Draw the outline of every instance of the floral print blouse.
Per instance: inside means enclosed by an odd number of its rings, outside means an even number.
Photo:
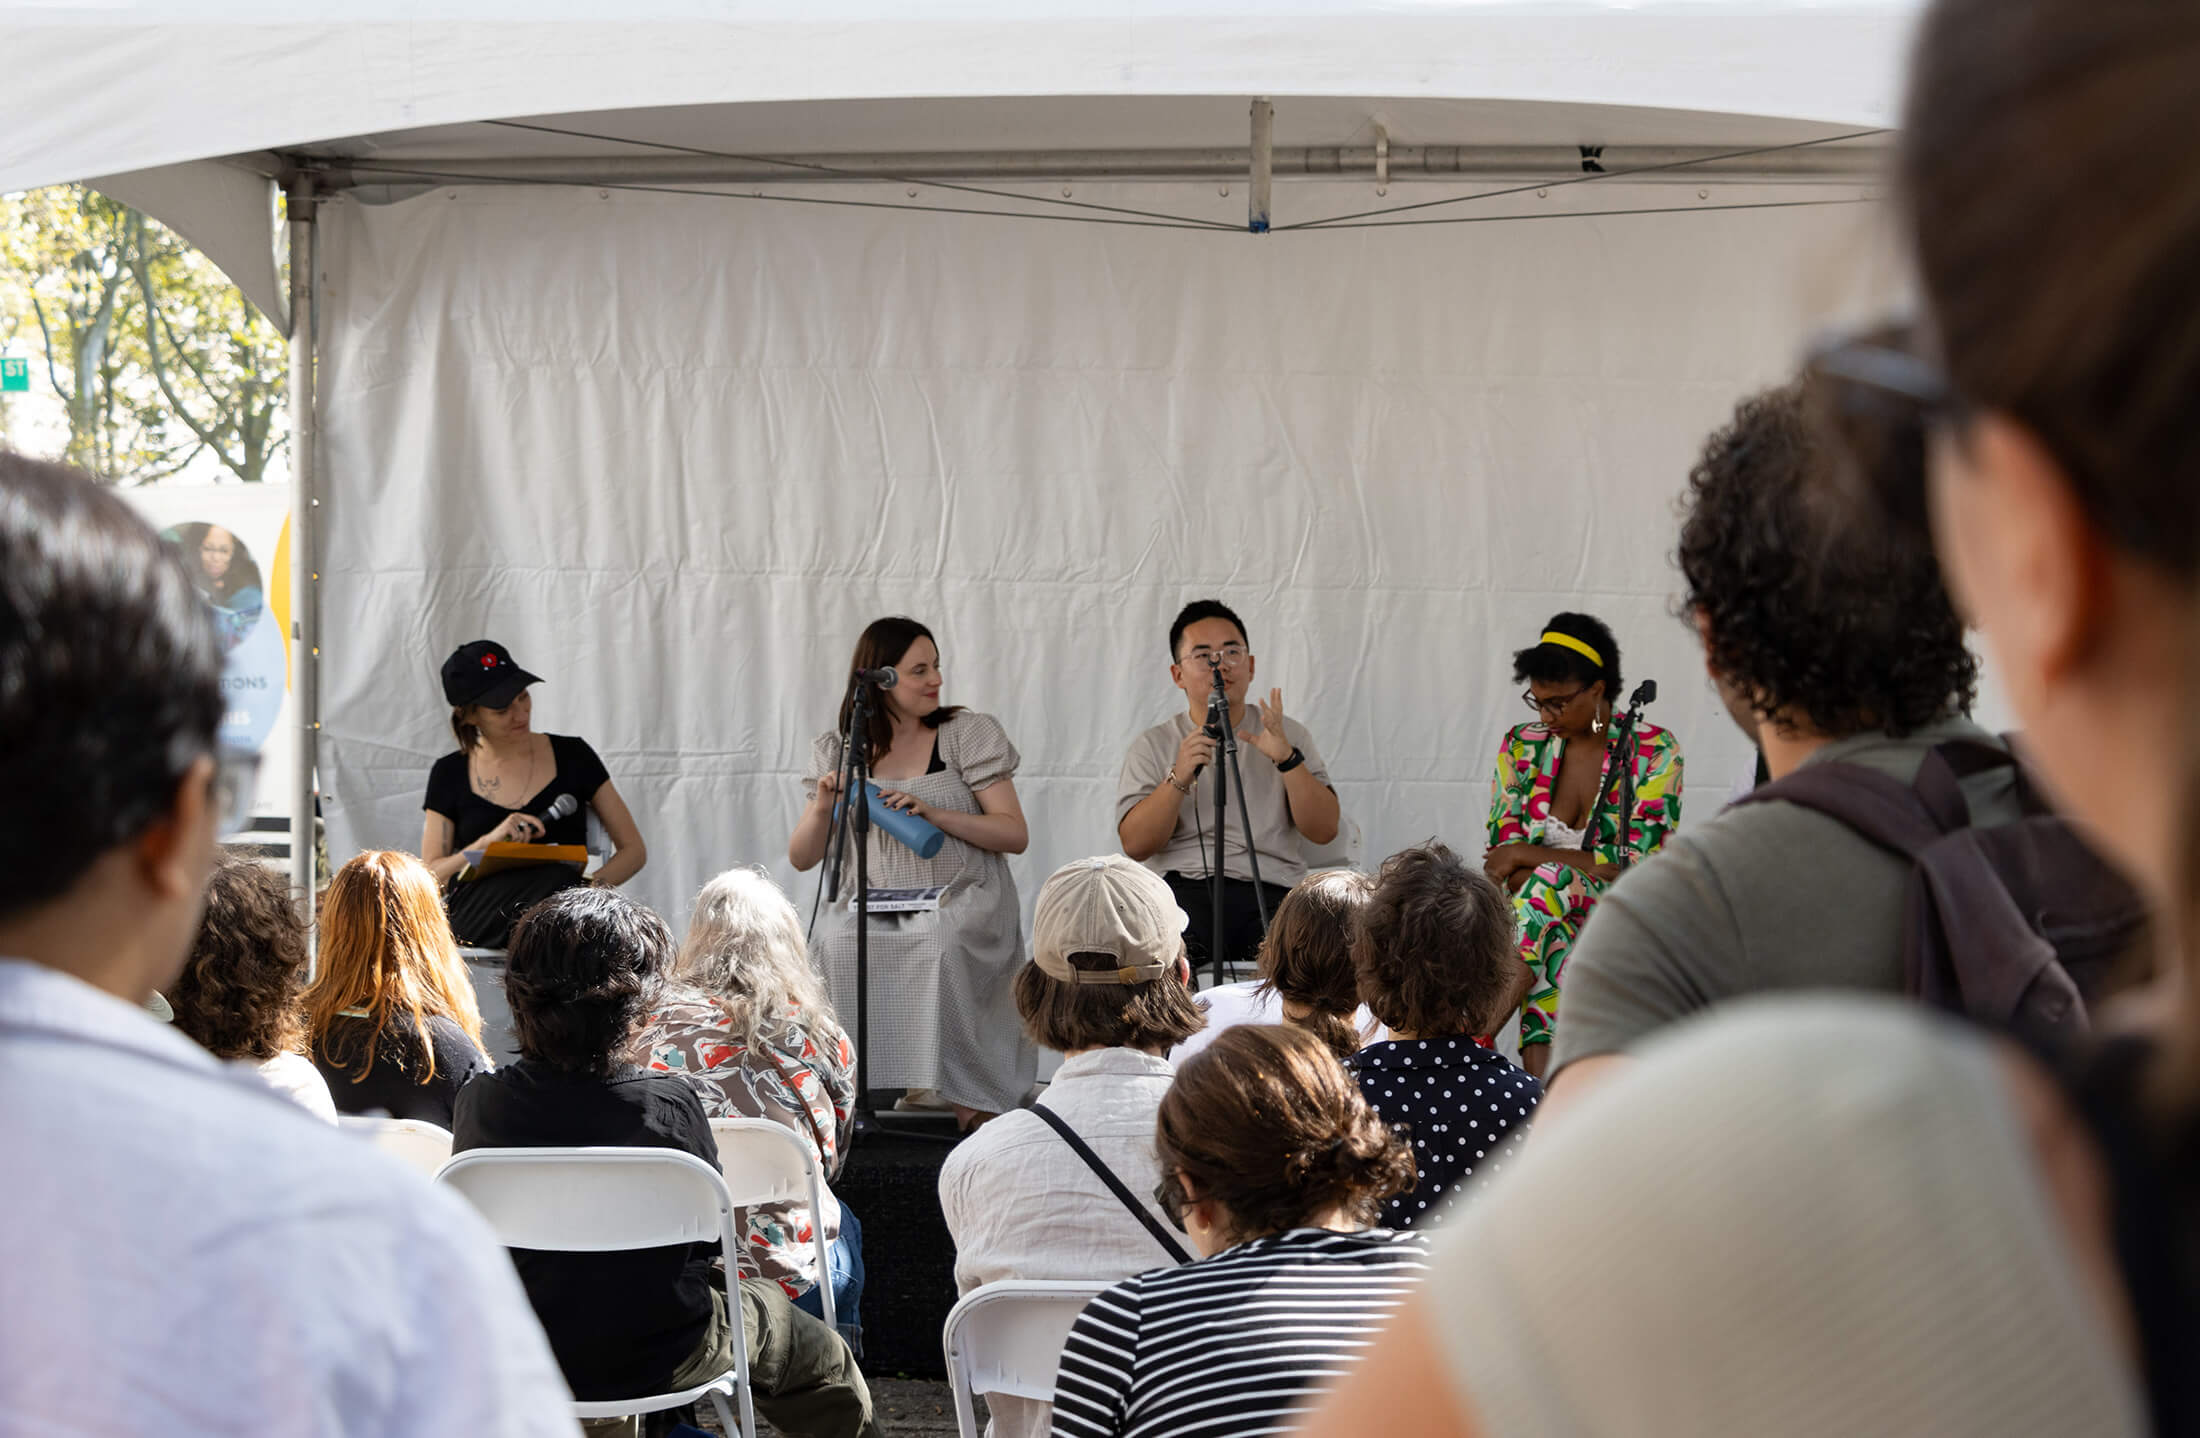
[[[674,985],[651,1017],[644,1036],[646,1069],[682,1075],[696,1090],[707,1116],[764,1118],[788,1127],[812,1147],[828,1180],[838,1173],[854,1117],[854,1054],[848,1039],[830,1019],[790,1004],[762,1032],[760,1044],[750,1049],[724,1001],[697,988]],[[806,1203],[783,1203],[746,1207],[737,1215],[743,1273],[776,1280],[790,1298],[801,1296],[818,1282],[812,1216]],[[827,1191],[823,1219],[828,1238],[838,1235],[838,1204]]]

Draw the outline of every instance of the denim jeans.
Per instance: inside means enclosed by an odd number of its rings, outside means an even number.
[[[865,1266],[862,1253],[861,1226],[855,1214],[843,1202],[839,1235],[826,1246],[837,1328],[853,1354],[862,1354],[860,1306],[865,1280]],[[823,1318],[823,1304],[819,1290],[815,1287],[794,1300],[795,1306],[816,1317]]]

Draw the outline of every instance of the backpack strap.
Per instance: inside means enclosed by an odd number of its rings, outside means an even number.
[[[1192,1261],[1191,1255],[1091,1148],[1059,1115],[1041,1103],[1035,1103],[1029,1110],[1050,1126],[1150,1233],[1175,1262],[1181,1265]]]
[[[1751,791],[1735,802],[1737,807],[1780,800],[1820,812],[1846,825],[1862,837],[1898,855],[1915,861],[1924,849],[1947,833],[1935,812],[1917,790],[1875,770],[1853,764],[1834,762],[1807,765],[1772,783]]]

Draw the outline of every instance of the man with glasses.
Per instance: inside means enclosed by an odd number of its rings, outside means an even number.
[[[1161,874],[1192,921],[1186,937],[1195,965],[1211,961],[1217,950],[1209,879],[1218,866],[1225,877],[1221,957],[1230,965],[1251,963],[1262,938],[1262,901],[1269,913],[1306,872],[1300,839],[1319,845],[1331,842],[1339,831],[1340,807],[1310,733],[1283,713],[1281,689],[1248,708],[1257,664],[1239,616],[1217,600],[1199,600],[1183,607],[1169,630],[1171,682],[1186,696],[1186,709],[1134,739],[1121,772],[1117,800],[1118,832],[1125,853]],[[1205,725],[1218,671],[1228,700],[1230,730],[1237,735],[1251,850],[1235,794],[1230,799],[1228,825],[1216,832],[1213,783],[1219,745]],[[1256,897],[1253,856],[1257,856],[1262,894]]]
[[[568,1391],[506,1255],[479,1217],[364,1141],[318,1120],[247,1068],[224,1064],[144,1011],[152,994],[178,976],[197,932],[224,806],[249,793],[245,766],[217,773],[221,659],[214,624],[179,558],[115,495],[73,471],[0,452],[0,915],[0,1150],[9,1165],[7,1221],[0,1231],[0,1427],[10,1432],[197,1434],[574,1434]]]

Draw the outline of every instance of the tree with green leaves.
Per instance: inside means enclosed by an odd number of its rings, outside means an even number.
[[[206,454],[242,481],[259,481],[286,440],[287,345],[277,331],[212,264],[178,236],[137,211],[81,186],[60,186],[0,199],[0,330],[22,335],[27,318],[43,348],[43,374],[67,411],[67,460],[111,480],[144,484],[173,474]]]

